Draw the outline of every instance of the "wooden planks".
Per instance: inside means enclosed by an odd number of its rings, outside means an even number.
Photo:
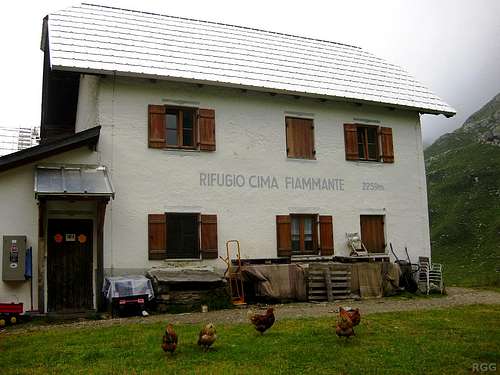
[[[350,298],[351,290],[351,270],[349,265],[333,264],[335,263],[326,264],[322,263],[320,264],[310,264],[308,272],[308,299],[311,301],[331,301]]]

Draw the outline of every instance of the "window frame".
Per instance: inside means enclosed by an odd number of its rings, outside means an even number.
[[[165,105],[165,149],[179,149],[194,150],[198,149],[198,112],[199,108],[191,107],[179,106],[175,106]],[[184,114],[189,111],[193,113],[193,144],[187,146],[183,144],[183,136],[184,128],[183,124]],[[176,113],[177,123],[177,143],[176,145],[168,143],[168,127],[167,115]]]
[[[287,159],[310,160],[316,160],[315,134],[315,127],[314,118],[307,117],[289,116],[285,116],[285,133],[286,153]],[[294,120],[311,121],[311,144],[312,142],[310,153],[311,156],[307,155],[304,156],[290,155],[289,136],[289,122]]]
[[[380,137],[379,132],[380,134],[380,126],[376,125],[372,125],[358,124],[356,122],[356,135],[357,139],[356,139],[358,147],[358,160],[362,161],[373,162],[381,162],[381,154]],[[368,130],[369,129],[374,129],[375,133],[376,158],[370,158],[369,155]],[[361,159],[360,152],[360,146],[359,139],[360,129],[363,129],[363,150],[365,157]]]
[[[290,218],[291,248],[292,246],[291,254],[292,256],[309,255],[320,255],[319,242],[318,219],[318,214],[290,214]],[[309,217],[312,221],[312,234],[313,250],[305,250],[305,242],[304,219]],[[293,223],[294,219],[299,219],[299,250],[298,252],[293,249]]]

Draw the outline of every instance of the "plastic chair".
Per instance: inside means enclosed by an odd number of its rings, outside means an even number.
[[[443,281],[442,270],[443,266],[441,264],[433,263],[431,266],[429,273],[429,289],[437,289],[442,295],[444,287]]]
[[[421,292],[428,294],[430,289],[429,279],[430,261],[428,257],[419,257],[418,259],[418,263],[420,268],[418,274],[418,285]]]
[[[420,268],[418,278],[419,289],[427,294],[434,289],[438,290],[442,295],[444,287],[442,272],[443,266],[437,263],[431,263],[429,257],[419,257],[419,264]]]

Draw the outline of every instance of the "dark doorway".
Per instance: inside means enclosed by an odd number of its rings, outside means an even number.
[[[385,249],[386,245],[385,243],[384,226],[384,215],[360,215],[361,233],[361,238],[365,246],[369,252],[376,253],[385,253]]]
[[[47,247],[48,251],[47,266],[48,312],[79,312],[93,309],[93,285],[92,281],[93,269],[92,265],[93,255],[93,225],[92,220],[62,219],[49,219],[48,224],[48,234]]]

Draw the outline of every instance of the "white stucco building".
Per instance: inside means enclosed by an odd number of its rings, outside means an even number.
[[[104,275],[139,274],[166,261],[182,264],[202,263],[224,268],[217,256],[225,254],[225,240],[239,239],[244,259],[306,258],[349,256],[345,233],[359,232],[370,253],[386,253],[390,241],[398,250],[407,246],[411,257],[430,256],[426,186],[420,120],[420,113],[452,115],[456,112],[401,69],[356,47],[240,27],[92,5],[80,5],[51,14],[45,19],[41,46],[45,54],[41,145],[0,158],[0,235],[24,235],[33,251],[33,282],[0,281],[0,297],[30,304],[30,286],[34,307],[42,311],[95,309]]]

